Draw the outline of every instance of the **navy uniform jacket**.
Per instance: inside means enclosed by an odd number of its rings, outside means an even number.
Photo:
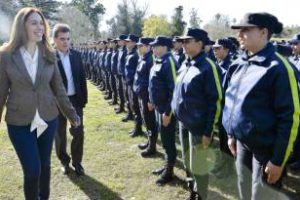
[[[224,76],[226,73],[228,69],[232,62],[231,60],[231,56],[228,54],[222,61],[218,62],[217,63],[219,67],[220,67],[222,72],[222,76]]]
[[[136,71],[138,63],[139,57],[137,52],[137,48],[135,47],[129,52],[128,53],[126,58],[125,71],[125,75],[126,83],[129,85],[133,85],[134,79],[134,78]]]
[[[112,50],[111,65],[111,70],[112,74],[116,75],[117,73],[118,57],[118,51],[119,50],[116,49]]]
[[[105,63],[107,51],[107,48],[106,48],[102,50],[102,55],[100,63],[101,61],[101,68],[105,71],[106,71],[105,67]]]
[[[104,63],[104,67],[105,71],[110,72],[111,72],[111,61],[112,53],[112,49],[107,49]]]
[[[290,57],[289,61],[293,64],[294,64],[298,71],[300,72],[300,56],[298,55],[296,56],[294,56]]]
[[[252,56],[243,55],[234,62],[230,68],[234,69],[229,76],[228,87],[225,94],[225,105],[223,111],[223,116],[222,123],[228,135],[234,137],[249,147],[252,152],[257,155],[262,154],[269,156],[272,163],[279,166],[285,165],[293,149],[293,146],[298,133],[300,112],[299,103],[299,90],[297,84],[297,77],[295,74],[295,70],[287,60],[277,52],[272,44],[268,43],[264,49]]]
[[[117,67],[118,71],[118,74],[125,78],[125,66],[127,53],[127,49],[126,46],[124,46],[118,49],[118,63]]]
[[[184,53],[183,52],[183,48],[181,48],[178,52],[174,52],[173,50],[173,55],[175,59],[179,66],[181,66],[183,62],[184,62],[186,58]]]
[[[204,134],[209,137],[213,134],[211,133],[216,130],[218,122],[220,118],[221,110],[222,93],[221,78],[221,70],[212,60],[208,58],[203,51],[194,58],[185,60],[179,71],[172,101],[172,109],[176,116],[184,125],[184,126],[190,130],[192,134],[200,135]]]
[[[160,114],[166,113],[168,116],[171,112],[171,103],[176,79],[176,75],[178,67],[178,65],[172,54],[169,52],[160,58],[156,58],[154,66],[152,67],[150,71],[149,88],[148,87],[149,93],[149,99],[152,104],[153,104]]]
[[[148,89],[149,83],[149,79],[150,71],[154,63],[155,58],[152,51],[147,52],[142,58],[140,58],[136,73],[134,78],[134,82],[133,89],[136,94],[140,97],[144,99],[148,99],[149,97]]]

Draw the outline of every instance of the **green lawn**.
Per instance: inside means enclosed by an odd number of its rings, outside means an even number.
[[[86,175],[82,177],[78,177],[72,173],[68,176],[62,175],[60,169],[60,165],[53,151],[52,158],[51,200],[114,200],[118,199],[131,200],[181,200],[186,198],[188,194],[183,180],[186,172],[182,169],[180,149],[178,146],[179,159],[178,164],[175,170],[176,178],[172,183],[160,188],[154,184],[157,177],[151,174],[152,170],[161,166],[163,162],[162,156],[163,151],[160,145],[158,149],[160,153],[157,157],[145,159],[139,155],[140,151],[137,147],[138,143],[145,141],[145,137],[130,138],[127,133],[133,126],[132,122],[126,123],[120,122],[123,115],[118,115],[114,114],[113,107],[109,106],[103,98],[102,93],[97,90],[95,86],[89,84],[89,102],[85,110],[84,116],[85,134],[84,154],[83,165],[86,170]],[[23,199],[22,176],[20,165],[13,148],[6,133],[5,123],[1,122],[0,131],[0,200]],[[235,176],[231,173],[223,179],[217,180],[213,177],[210,177],[210,184],[209,199],[215,200],[228,199],[236,199],[236,187]]]

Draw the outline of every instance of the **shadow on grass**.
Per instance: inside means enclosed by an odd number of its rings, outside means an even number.
[[[88,199],[95,200],[124,200],[118,194],[107,187],[98,181],[86,174],[86,175],[78,177],[75,173],[75,172],[68,174],[68,178],[84,192],[88,198]]]

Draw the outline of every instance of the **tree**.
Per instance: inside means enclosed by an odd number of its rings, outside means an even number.
[[[115,17],[112,17],[112,18],[106,21],[106,22],[109,26],[108,33],[109,37],[117,37],[119,34],[120,36],[117,23]]]
[[[142,8],[138,7],[137,2],[137,0],[131,0],[133,10],[132,11],[132,18],[131,33],[138,35],[141,35],[142,33],[142,31],[143,21],[146,14],[147,13],[148,5],[144,5],[146,6]]]
[[[160,35],[171,36],[172,34],[171,26],[169,22],[167,21],[166,16],[163,15],[159,16],[152,15],[144,21],[143,32],[142,30],[143,36],[154,37],[158,35]]]
[[[129,5],[127,0],[123,0],[121,4],[118,4],[117,8],[118,10],[116,17],[117,21],[118,29],[119,34],[129,34],[131,31],[131,25],[130,18],[131,18],[130,14]]]
[[[175,12],[173,16],[172,17],[172,35],[182,35],[184,31],[185,25],[186,27],[186,23],[187,22],[183,21],[183,6],[179,6],[175,8]]]
[[[147,12],[148,7],[147,3],[144,7],[139,7],[137,3],[137,0],[130,0],[131,4],[128,3],[128,0],[122,0],[117,6],[117,14],[109,20],[106,22],[109,27],[109,34],[115,35],[117,32],[117,35],[122,34],[132,34],[141,35],[142,31],[143,23],[145,16]]]
[[[53,0],[19,0],[20,6],[23,7],[35,7],[41,10],[46,19],[51,21],[52,20],[56,20],[57,18],[57,13],[60,9],[61,3],[57,1]]]
[[[65,23],[69,25],[71,29],[72,42],[76,44],[89,41],[92,38],[94,29],[93,26],[86,15],[85,15],[75,7],[67,4],[63,4],[61,10],[58,14],[61,18],[57,21],[60,22]]]
[[[231,21],[232,21],[229,17],[229,16],[221,14],[222,13],[217,13],[214,17],[209,23],[204,26],[204,29],[208,32],[210,37],[214,39],[217,39],[226,37],[234,35],[234,31],[230,28]]]
[[[198,15],[198,13],[197,9],[193,8],[192,9],[190,13],[190,18],[189,22],[190,28],[200,28],[200,23],[201,25],[202,21]]]
[[[72,3],[70,3],[79,9],[77,10],[79,10],[89,18],[89,20],[93,26],[94,30],[93,33],[94,39],[96,39],[98,38],[100,33],[99,30],[100,15],[105,13],[105,9],[103,5],[99,2],[96,0],[72,0]]]
[[[3,42],[8,41],[10,32],[11,26],[13,19],[19,8],[19,4],[17,0],[7,0],[3,1],[0,1],[0,46]]]

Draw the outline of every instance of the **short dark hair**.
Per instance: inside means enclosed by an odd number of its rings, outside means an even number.
[[[71,32],[69,25],[61,23],[57,24],[53,27],[53,37],[56,38],[57,38],[57,37],[60,32],[64,33]]]

